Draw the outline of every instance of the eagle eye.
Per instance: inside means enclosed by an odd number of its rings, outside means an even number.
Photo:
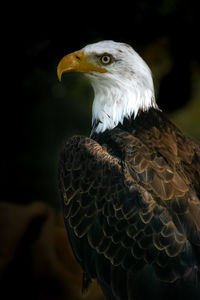
[[[107,65],[112,63],[113,60],[111,55],[104,53],[106,54],[101,55],[100,57],[100,61],[103,65]]]

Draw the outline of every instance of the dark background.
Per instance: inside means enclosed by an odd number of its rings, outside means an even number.
[[[49,2],[42,8],[41,3],[24,2],[7,3],[7,11],[1,7],[2,19],[0,42],[1,46],[1,119],[1,151],[0,230],[0,286],[1,294],[6,293],[9,300],[16,296],[22,299],[82,299],[81,290],[82,274],[79,265],[75,262],[63,223],[63,219],[60,210],[60,200],[57,181],[57,169],[60,153],[65,140],[70,136],[77,134],[89,135],[91,128],[91,114],[93,91],[86,79],[80,74],[64,74],[61,84],[57,78],[56,69],[60,59],[70,52],[78,50],[87,44],[105,39],[109,39],[129,43],[145,60],[152,70],[156,89],[156,97],[159,107],[187,134],[200,142],[200,71],[199,14],[198,1],[186,0],[137,0],[128,2],[93,2],[88,5],[84,2]],[[85,299],[99,300],[104,298],[97,286],[93,285],[90,293]]]
[[[117,14],[107,12],[107,3],[97,3],[96,7],[92,7],[88,17],[77,17],[75,12],[64,11],[65,18],[59,25],[55,26],[57,32],[56,39],[50,35],[45,35],[45,31],[34,31],[35,35],[23,34],[30,39],[25,39],[19,34],[22,30],[14,30],[15,24],[13,24],[11,35],[3,45],[3,49],[7,55],[7,59],[2,56],[2,61],[6,82],[5,86],[6,94],[2,98],[2,108],[1,112],[2,130],[2,181],[5,193],[2,193],[2,200],[14,202],[27,203],[37,200],[50,203],[55,207],[59,208],[59,198],[57,190],[57,166],[61,149],[66,138],[75,134],[81,134],[88,135],[90,131],[91,111],[93,92],[86,79],[78,74],[70,74],[63,77],[62,84],[57,81],[56,68],[59,61],[65,54],[77,50],[90,43],[105,39],[111,39],[131,44],[147,62],[153,71],[157,94],[157,101],[160,107],[187,133],[197,139],[200,139],[199,120],[199,102],[200,70],[199,21],[197,15],[198,9],[192,1],[152,1],[140,0],[128,5],[116,4],[121,11]],[[78,9],[81,14],[82,7],[74,2],[74,10]],[[48,27],[50,23],[44,21],[44,26]],[[55,24],[56,20],[51,20],[51,25]],[[25,34],[26,24],[23,24]],[[57,29],[62,27],[62,33]]]

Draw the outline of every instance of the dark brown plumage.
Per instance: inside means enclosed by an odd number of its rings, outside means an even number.
[[[199,299],[200,271],[200,146],[185,135],[178,129],[158,110],[153,108],[146,112],[140,112],[136,118],[125,119],[123,124],[102,133],[93,133],[91,138],[75,136],[67,141],[62,152],[59,170],[60,188],[63,199],[65,223],[74,253],[84,272],[83,288],[87,286],[91,278],[96,278],[108,299],[167,299],[176,295],[182,299]]]

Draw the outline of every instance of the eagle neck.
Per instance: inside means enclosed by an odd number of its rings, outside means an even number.
[[[156,109],[158,108],[155,101],[154,92],[152,89],[138,86],[136,83],[129,85],[123,85],[116,83],[115,86],[110,86],[105,82],[101,85],[93,85],[95,95],[93,103],[92,112],[92,132],[96,132],[98,133],[113,129],[119,124],[123,124],[124,118],[136,118],[139,111],[148,111],[152,107]]]

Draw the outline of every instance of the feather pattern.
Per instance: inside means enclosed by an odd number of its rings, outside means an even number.
[[[128,296],[137,292],[140,275],[146,277],[149,271],[155,285],[163,286],[163,291],[168,284],[171,290],[179,282],[191,284],[195,286],[199,284],[199,272],[200,230],[200,202],[199,198],[200,166],[199,146],[186,137],[157,110],[152,109],[147,113],[141,112],[136,119],[126,120],[125,124],[100,134],[95,133],[91,138],[76,136],[68,140],[62,153],[60,164],[60,187],[64,203],[65,220],[75,255],[89,277],[97,279],[105,292],[114,295],[112,299],[133,299]],[[120,292],[117,284],[118,274],[125,272],[126,286],[132,277],[132,285]],[[107,266],[99,276],[99,263]],[[187,153],[182,152],[183,143],[187,145]],[[108,267],[110,275],[104,275]],[[195,174],[191,171],[193,167],[197,170]],[[80,250],[80,243],[86,245]],[[156,124],[152,121],[156,119]]]

